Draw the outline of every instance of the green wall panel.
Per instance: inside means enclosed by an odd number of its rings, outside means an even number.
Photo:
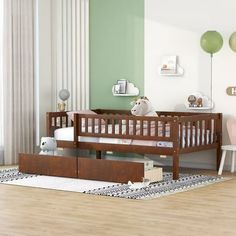
[[[111,91],[113,84],[115,84],[118,79],[126,79],[135,84],[140,90],[140,95],[143,95],[144,87],[144,0],[90,0],[90,20],[89,24],[90,30],[90,99],[90,108],[131,109],[130,101],[134,99],[133,97],[114,97]]]

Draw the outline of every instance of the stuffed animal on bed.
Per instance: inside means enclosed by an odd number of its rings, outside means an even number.
[[[147,97],[142,97],[137,100],[136,100],[134,105],[132,109],[131,110],[131,114],[137,116],[157,116],[156,112],[155,111],[152,106],[151,102],[149,101]]]
[[[55,138],[51,137],[43,137],[41,138],[41,142],[40,146],[41,150],[39,154],[44,155],[56,155],[57,143]]]

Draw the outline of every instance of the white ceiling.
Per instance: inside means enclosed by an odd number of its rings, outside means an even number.
[[[155,11],[152,11],[151,14],[148,14],[148,18],[157,20],[163,23],[168,24],[179,27],[185,29],[195,31],[214,30],[218,30],[225,33],[236,31],[236,0],[146,0],[147,5],[149,1],[156,5]]]

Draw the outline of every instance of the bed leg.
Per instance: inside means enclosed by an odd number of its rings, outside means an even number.
[[[216,151],[216,169],[218,172],[220,165],[222,153],[221,147],[218,147]]]
[[[175,155],[173,155],[173,168],[172,166],[173,170],[173,178],[174,180],[178,180],[179,178],[179,155],[177,154]]]
[[[96,159],[101,159],[101,151],[96,151]]]

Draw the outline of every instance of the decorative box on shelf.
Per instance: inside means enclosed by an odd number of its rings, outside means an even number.
[[[129,82],[126,80],[119,80],[118,79],[117,84],[113,85],[112,90],[113,96],[138,96],[139,94],[139,90],[134,84]]]

